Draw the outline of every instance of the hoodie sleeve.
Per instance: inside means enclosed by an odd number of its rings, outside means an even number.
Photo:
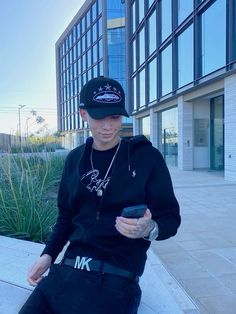
[[[73,229],[72,224],[72,211],[69,206],[69,196],[67,184],[68,171],[69,169],[70,153],[66,159],[63,171],[59,188],[58,197],[58,202],[57,202],[59,210],[57,220],[53,228],[52,233],[49,239],[46,244],[46,246],[41,255],[46,254],[50,255],[52,258],[52,263],[55,261],[59,253],[60,253],[67,242],[71,234]]]
[[[146,187],[147,203],[148,207],[152,214],[152,218],[157,222],[159,229],[159,234],[156,240],[163,240],[175,235],[180,224],[181,218],[179,212],[179,205],[174,194],[171,178],[167,167],[163,157],[158,150],[154,149],[155,159],[155,164],[151,173],[148,179]]]

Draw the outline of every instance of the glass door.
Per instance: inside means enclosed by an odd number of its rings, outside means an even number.
[[[210,168],[214,170],[223,170],[224,168],[224,100],[223,95],[211,99],[210,107],[210,121],[211,119],[210,138],[211,145],[210,150]]]
[[[162,112],[162,118],[161,116],[162,124],[162,146],[161,150],[163,154],[165,160],[167,164],[173,166],[177,166],[178,152],[178,112],[177,107],[167,110]]]

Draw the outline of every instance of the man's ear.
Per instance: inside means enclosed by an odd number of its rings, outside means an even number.
[[[80,110],[81,119],[82,117],[83,121],[87,122],[88,121],[87,116],[87,111],[84,109],[80,108],[79,112]]]

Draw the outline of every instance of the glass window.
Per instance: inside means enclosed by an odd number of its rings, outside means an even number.
[[[138,0],[139,8],[139,24],[144,17],[144,9],[145,1],[143,0]]]
[[[77,79],[76,79],[73,81],[74,85],[74,94],[76,95],[78,92]]]
[[[98,0],[98,14],[99,16],[102,12],[102,0]]]
[[[91,58],[91,49],[89,49],[87,53],[87,57],[88,67],[90,67],[92,63]]]
[[[82,57],[82,71],[83,73],[86,69],[86,55],[85,53]]]
[[[151,102],[157,99],[157,59],[155,58],[151,63],[150,61],[149,68],[149,102]]]
[[[161,11],[162,21],[161,32],[162,42],[171,34],[172,28],[172,15],[171,0],[162,0],[161,3]]]
[[[89,29],[87,33],[87,46],[88,48],[91,44],[91,30]]]
[[[80,92],[81,88],[81,77],[78,77],[77,80],[78,92]]]
[[[133,53],[133,73],[135,71],[137,66],[136,59],[136,41],[135,39],[132,43]]]
[[[193,0],[187,0],[189,1],[183,0],[178,0],[178,24],[182,24],[181,23],[193,10]]]
[[[82,35],[85,31],[85,17],[83,17],[82,20],[81,24],[82,28]]]
[[[86,84],[87,80],[87,73],[85,72],[82,76],[83,86]]]
[[[136,11],[135,13],[136,6],[136,2],[134,2],[132,6],[132,10],[131,8],[132,12],[132,26],[133,34],[135,32],[136,28]]]
[[[124,1],[118,0],[112,0],[110,1],[106,1],[107,5],[107,17],[108,21],[110,19],[120,18],[125,16],[124,5]]]
[[[58,49],[58,53],[60,60],[62,57],[62,46],[60,45]]]
[[[125,76],[125,30],[122,26],[122,28],[109,29],[107,33],[108,50],[108,54],[109,58],[108,60],[109,76],[115,78],[123,79]]]
[[[63,72],[63,61],[60,61],[60,73]]]
[[[70,81],[69,72],[69,68],[67,68],[66,75],[66,82],[68,83]]]
[[[89,10],[86,15],[86,21],[87,25],[86,28],[88,29],[90,25],[91,21],[91,17],[90,10]]]
[[[81,35],[80,27],[80,23],[78,24],[77,25],[77,37],[79,38]]]
[[[65,117],[64,128],[66,130],[68,130],[68,124],[67,117]]]
[[[140,92],[139,107],[141,107],[145,106],[146,102],[145,99],[145,81],[146,83],[145,74],[145,69],[140,72],[140,85],[139,83],[140,87],[139,90]]]
[[[65,40],[63,43],[62,49],[63,57],[65,53]]]
[[[162,81],[161,79],[162,85],[162,96],[172,91],[172,45],[170,45],[161,53],[161,57],[162,63],[161,61],[162,71]]]
[[[77,62],[77,69],[78,77],[81,73],[81,59],[78,59]]]
[[[79,58],[81,54],[81,41],[78,41],[77,44],[77,54]]]
[[[99,47],[99,58],[100,60],[103,56],[103,46],[102,39],[100,39],[98,43]]]
[[[70,70],[70,80],[73,80],[73,65],[71,63]]]
[[[102,18],[100,18],[98,22],[98,37],[102,36]]]
[[[90,68],[88,71],[88,79],[89,81],[92,77],[92,72]]]
[[[97,15],[96,8],[96,1],[92,7],[92,21],[94,21],[95,20]]]
[[[180,87],[185,85],[193,81],[193,26],[191,25],[188,29],[183,32],[178,38],[178,86]]]
[[[96,64],[93,68],[93,77],[97,77],[98,75],[98,67]]]
[[[145,60],[145,36],[144,27],[143,27],[139,34],[139,59],[140,57],[139,62],[140,66]]]
[[[226,64],[226,0],[218,0],[211,5],[202,15],[202,74],[205,75],[222,67]]]
[[[77,66],[76,61],[73,65],[74,77],[77,77]]]
[[[73,45],[76,41],[77,37],[76,30],[76,26],[74,26],[73,29]]]
[[[71,81],[70,84],[70,97],[74,96],[73,95],[73,81]]]
[[[62,71],[64,72],[66,68],[66,61],[65,57],[63,57],[62,62]]]
[[[76,51],[77,46],[75,44],[73,47],[73,52],[74,60],[76,60],[78,58],[77,53],[77,49]]]
[[[93,47],[93,64],[97,62],[98,58],[97,53],[97,45],[96,45],[94,46]]]
[[[73,38],[72,37],[72,33],[70,33],[69,38],[69,48],[71,48],[73,43],[72,42]]]
[[[99,75],[103,75],[104,71],[103,73],[103,62],[102,60],[99,64]]]
[[[150,15],[149,22],[149,55],[156,50],[157,45],[156,36],[156,12],[155,10],[151,16]]]
[[[150,116],[146,116],[148,117],[143,117],[145,118],[140,119],[141,127],[141,134],[142,134],[148,138],[149,140],[150,138]]]
[[[70,94],[70,84],[67,84],[67,99],[69,99],[71,95]]]
[[[66,86],[64,87],[63,96],[63,101],[67,100],[66,99],[66,95],[67,89],[66,91]]]
[[[137,85],[136,75],[133,79],[133,103],[134,101],[133,106],[134,110],[137,110],[137,88],[136,83]]]
[[[82,37],[82,52],[83,54],[86,48],[85,35]]]
[[[69,40],[67,36],[65,42],[66,53],[68,51],[69,47]]]
[[[148,6],[151,7],[152,3],[153,5],[154,0],[149,0],[148,2]]]
[[[73,49],[71,49],[69,53],[70,55],[70,64],[72,64],[73,60],[74,62],[73,57]]]
[[[74,49],[72,48],[70,51],[70,64],[71,64],[75,61],[75,57],[73,53]]]
[[[93,27],[93,34],[92,39],[93,37],[93,41],[94,43],[97,39],[97,24],[94,24]]]

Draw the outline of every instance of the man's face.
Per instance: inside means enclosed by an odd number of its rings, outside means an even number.
[[[121,126],[122,116],[117,115],[111,116],[106,117],[102,119],[94,119],[90,116],[89,115],[87,111],[83,109],[80,109],[80,112],[82,119],[88,123],[89,127],[95,142],[97,142],[102,145],[106,145],[110,143],[112,144],[116,142],[119,137],[119,132],[121,128]]]

